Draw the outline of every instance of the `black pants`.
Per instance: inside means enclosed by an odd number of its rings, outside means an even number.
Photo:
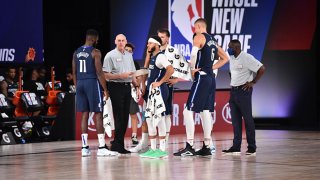
[[[109,91],[113,109],[115,125],[115,135],[114,139],[113,146],[118,146],[116,147],[123,148],[124,146],[124,138],[128,124],[129,111],[131,96],[131,88],[130,83],[124,83],[108,82],[107,85],[108,91]]]
[[[254,121],[252,115],[252,88],[249,90],[243,90],[241,86],[237,87],[233,87],[231,88],[229,104],[230,105],[232,122],[234,134],[233,145],[233,147],[240,150],[241,149],[242,131],[242,117],[243,117],[245,124],[247,141],[248,145],[248,148],[256,149],[255,134],[255,126]]]

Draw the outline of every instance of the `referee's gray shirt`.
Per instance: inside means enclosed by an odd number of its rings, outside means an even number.
[[[136,71],[136,70],[133,59],[132,53],[125,51],[122,53],[116,48],[107,53],[104,59],[103,66],[103,70],[104,72],[108,72],[114,74],[118,74],[128,72],[132,72]],[[114,79],[108,81],[117,82],[131,82],[132,80],[131,76],[130,78],[124,79]]]
[[[239,57],[230,56],[230,66],[229,66],[231,74],[231,81],[230,85],[233,86],[238,86],[243,85],[247,82],[249,82],[253,80],[253,73],[256,73],[260,68],[263,64],[256,59],[252,55],[242,51],[238,56]]]

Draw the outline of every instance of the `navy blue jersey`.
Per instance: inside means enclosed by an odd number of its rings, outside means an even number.
[[[148,78],[147,89],[149,89],[149,88],[151,84],[151,83],[160,81],[164,76],[166,72],[166,69],[165,68],[161,69],[156,66],[156,60],[158,56],[158,55],[163,54],[165,53],[161,52],[159,53],[155,56],[151,57],[149,65],[149,73]]]
[[[75,51],[76,70],[76,74],[77,80],[86,79],[95,79],[97,78],[95,66],[95,62],[92,56],[92,52],[94,49],[94,47],[90,46],[82,46]]]
[[[203,47],[198,51],[196,64],[195,68],[201,68],[201,71],[203,71],[207,73],[208,75],[212,75],[213,73],[212,66],[214,61],[217,57],[218,50],[217,43],[216,39],[215,39],[210,35],[206,33],[201,33],[205,36],[206,40],[206,41]]]

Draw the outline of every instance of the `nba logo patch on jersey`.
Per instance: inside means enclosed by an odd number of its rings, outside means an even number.
[[[177,48],[186,59],[190,59],[190,57],[192,46],[194,30],[194,22],[199,18],[204,16],[204,0],[169,0],[169,13],[168,17],[169,30],[171,33],[170,42],[173,47]]]

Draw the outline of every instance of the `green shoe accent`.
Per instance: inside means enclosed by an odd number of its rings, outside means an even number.
[[[151,154],[155,153],[157,151],[155,150],[149,149],[148,151],[139,155],[141,157],[149,158]]]
[[[149,157],[155,159],[163,158],[168,156],[168,153],[164,151],[159,150],[161,149],[157,149],[153,152],[155,153],[150,154]]]

